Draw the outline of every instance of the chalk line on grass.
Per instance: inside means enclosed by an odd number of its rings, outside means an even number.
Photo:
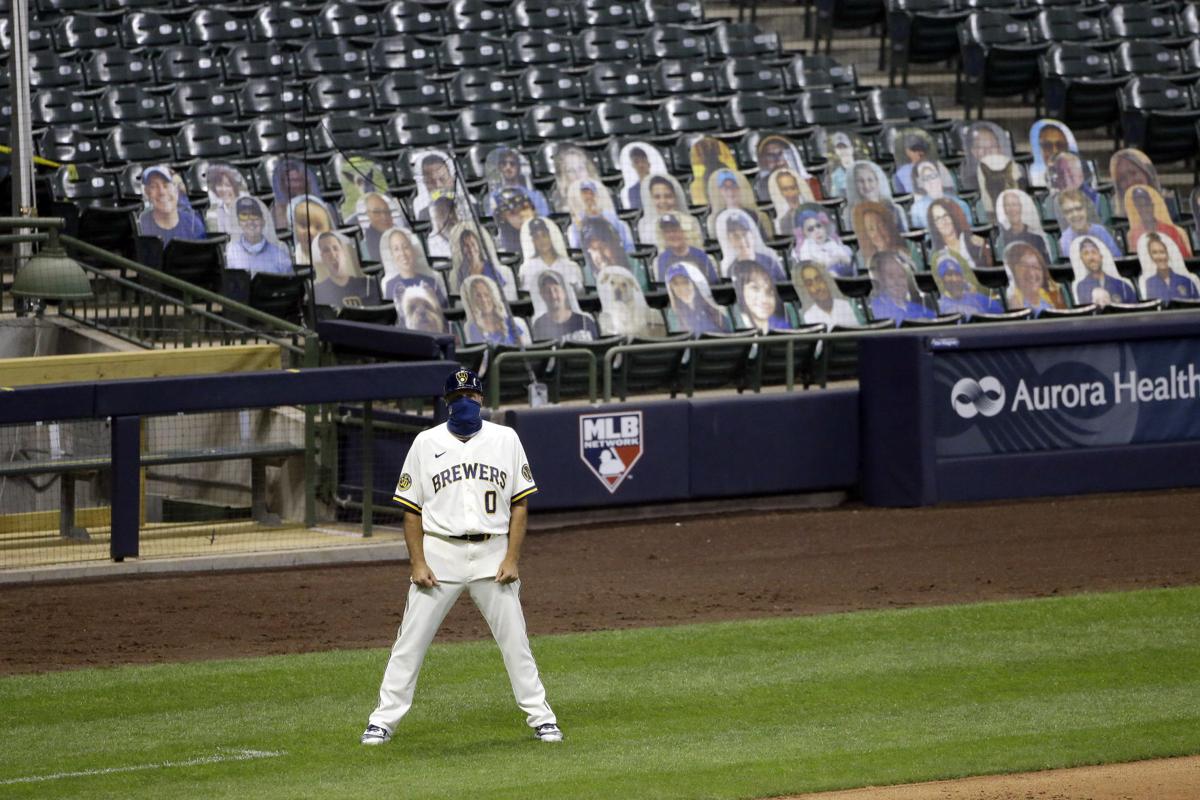
[[[179,761],[170,761],[128,766],[86,770],[71,772],[64,772],[10,779],[0,779],[0,786],[7,785],[43,782],[67,778],[86,777],[118,773],[203,765],[227,762],[245,761],[284,756],[286,751],[267,751],[244,749]]]

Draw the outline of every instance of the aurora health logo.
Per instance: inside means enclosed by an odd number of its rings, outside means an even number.
[[[986,376],[977,381],[971,378],[962,378],[952,387],[950,400],[954,411],[963,419],[970,419],[980,415],[991,418],[1003,410],[1006,397],[1005,389],[997,378],[990,376]]]

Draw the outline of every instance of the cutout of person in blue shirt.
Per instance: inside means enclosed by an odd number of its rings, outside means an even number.
[[[142,172],[143,194],[148,207],[137,219],[140,235],[158,237],[165,247],[173,238],[198,240],[207,238],[207,233],[204,222],[191,206],[181,180],[170,168],[164,165],[155,165],[147,168]]]
[[[1111,254],[1100,241],[1090,236],[1080,236],[1071,243],[1070,261],[1074,269],[1076,278],[1074,289],[1076,301],[1082,304],[1093,303],[1102,307],[1111,303],[1133,303],[1137,301],[1136,293],[1130,284],[1118,276]]]
[[[876,319],[891,319],[898,328],[902,321],[909,319],[934,319],[937,315],[924,305],[921,294],[913,276],[913,267],[905,254],[897,251],[883,251],[875,254],[871,260],[869,270],[873,283],[870,301],[872,316]]]
[[[1138,255],[1142,270],[1142,294],[1147,299],[1157,299],[1167,304],[1175,300],[1195,300],[1200,299],[1196,278],[1187,272],[1181,253],[1173,241],[1157,233],[1151,232],[1143,236],[1138,243]]]

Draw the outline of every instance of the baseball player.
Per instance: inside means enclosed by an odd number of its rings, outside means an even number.
[[[412,567],[405,612],[381,684],[379,702],[360,741],[367,746],[387,743],[411,705],[418,674],[428,647],[445,616],[465,589],[483,614],[500,649],[515,697],[538,741],[559,743],[564,736],[548,703],[528,641],[519,595],[518,561],[526,529],[526,498],[537,490],[521,442],[513,429],[481,420],[482,386],[477,373],[461,367],[449,376],[444,387],[449,420],[417,435],[404,463],[393,499],[405,508],[404,532]]]

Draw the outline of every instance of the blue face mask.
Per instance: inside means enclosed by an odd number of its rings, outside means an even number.
[[[474,399],[465,395],[460,395],[448,404],[449,412],[448,428],[452,434],[462,436],[474,434],[481,428],[482,422],[480,417],[481,403]]]

